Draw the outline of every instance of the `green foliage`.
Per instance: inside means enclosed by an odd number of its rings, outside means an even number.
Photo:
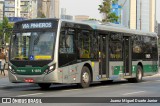
[[[103,13],[105,17],[104,18],[102,21],[105,22],[117,22],[119,18],[120,17],[116,16],[116,14],[111,12],[111,8],[112,10],[111,5],[112,4],[113,4],[117,2],[117,0],[103,0],[103,1],[102,5],[99,5],[98,11],[99,9],[100,13]]]
[[[42,13],[40,18],[46,18],[45,14],[43,13]]]
[[[118,2],[118,0],[112,0],[113,5],[114,4]]]
[[[119,17],[114,13],[109,13],[108,16],[108,18],[101,21],[106,22],[112,22],[113,23],[118,21]]]
[[[4,39],[4,34],[5,36],[5,42],[8,43],[9,43],[9,39],[11,34],[11,30],[13,27],[13,23],[9,23],[8,18],[6,17],[4,17],[4,21],[3,19],[2,23],[0,23],[0,40],[1,38],[0,44],[2,44],[2,40]]]
[[[41,9],[39,10],[39,14],[37,18],[46,18],[45,14],[43,13]]]
[[[111,4],[111,0],[104,0],[102,5],[99,5],[98,11],[99,9],[100,13],[105,13],[103,14],[110,13],[111,9],[111,5],[109,4]]]

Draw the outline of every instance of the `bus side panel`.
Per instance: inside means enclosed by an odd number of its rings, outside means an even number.
[[[158,71],[158,62],[156,61],[143,61],[143,66],[144,76],[148,76],[156,74]]]
[[[63,83],[76,83],[78,77],[77,73],[78,75],[77,69],[78,71],[77,67],[78,69],[78,64],[74,64],[76,65],[72,65],[61,68],[58,69],[61,70],[63,74],[62,79],[63,79]]]
[[[73,65],[65,66],[67,67],[60,68],[57,70],[61,70],[63,74],[62,76],[63,78],[63,83],[80,83],[81,76],[81,72],[83,67],[86,63],[91,65],[91,62],[90,61],[86,61],[88,62],[77,63]]]
[[[140,61],[133,61],[132,64],[132,77],[136,77],[136,75],[137,67],[138,63],[142,63],[143,72],[143,76],[148,76],[156,74],[158,71],[158,62],[156,61],[142,61],[144,62]]]
[[[8,70],[8,75],[9,81],[12,83],[21,82],[23,81],[19,81],[16,76],[17,75],[13,74],[9,71]]]
[[[117,62],[115,61],[116,62],[112,61],[114,62],[109,62],[109,71],[110,75],[109,73],[110,79],[111,80],[119,80],[123,79],[124,75],[123,76],[124,71],[123,66],[124,62],[122,61]]]
[[[100,81],[99,68],[99,62],[92,62],[92,65],[93,69],[92,67],[93,71],[93,81]]]
[[[55,69],[54,71],[44,76],[43,81],[46,82],[58,83],[62,83],[63,78],[62,80],[62,74],[61,70]]]

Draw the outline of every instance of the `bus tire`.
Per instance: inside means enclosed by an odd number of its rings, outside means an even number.
[[[90,86],[91,80],[91,75],[90,71],[88,67],[85,66],[82,68],[80,81],[81,81],[78,85],[82,88],[86,88]]]
[[[142,80],[143,74],[143,70],[141,66],[139,64],[137,67],[137,70],[135,82],[141,82]]]
[[[142,81],[143,73],[142,74],[143,71],[141,66],[139,64],[137,67],[136,78],[132,78],[127,80],[132,83],[137,83]]]
[[[38,83],[39,87],[44,90],[50,89],[48,88],[52,85],[49,83]]]

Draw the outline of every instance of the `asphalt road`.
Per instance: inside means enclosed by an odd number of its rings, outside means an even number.
[[[45,91],[40,89],[36,84],[13,84],[8,81],[8,78],[4,78],[0,79],[0,97],[160,97],[160,75],[157,75],[155,76],[143,78],[143,82],[139,83],[129,83],[126,81],[118,81],[111,83],[101,84],[103,83],[96,83],[92,84],[90,88],[83,89],[79,88],[75,85],[52,85],[50,89],[46,90]],[[140,104],[133,103],[129,104],[128,103],[122,104],[124,103],[118,103],[114,104],[110,103],[109,106],[140,106],[138,105],[147,106],[159,106],[160,104],[156,103],[152,104],[147,103],[143,104],[142,103]],[[79,106],[91,106],[95,105],[94,106],[100,105],[107,106],[106,104],[89,104],[91,103],[83,104],[76,104],[72,103],[70,104],[62,103],[64,104],[57,103],[56,105],[55,103],[54,105],[63,106],[70,106],[74,105]],[[53,104],[34,104],[34,105],[39,106],[44,106],[53,105]],[[21,104],[12,104],[12,106],[16,105],[14,106],[23,105]],[[25,106],[25,105],[29,106],[29,104],[22,104]],[[0,106],[2,105],[4,104],[0,104]]]

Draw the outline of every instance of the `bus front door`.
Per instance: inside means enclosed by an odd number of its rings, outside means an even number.
[[[107,45],[108,41],[108,37],[105,35],[100,35],[99,38],[99,68],[100,72],[99,70],[99,75],[101,75],[101,78],[109,78],[109,74],[108,67],[109,63],[108,65],[108,54],[107,56],[108,52],[108,45],[107,47],[108,43]]]
[[[131,76],[132,72],[131,74],[131,63],[132,65],[131,60],[131,50],[132,52],[131,45],[131,38],[128,36],[124,36],[123,41],[124,41],[123,45],[124,44],[123,48],[124,46],[123,50],[124,48],[123,52],[124,50],[123,54],[124,53],[123,55],[124,59],[124,76]]]

